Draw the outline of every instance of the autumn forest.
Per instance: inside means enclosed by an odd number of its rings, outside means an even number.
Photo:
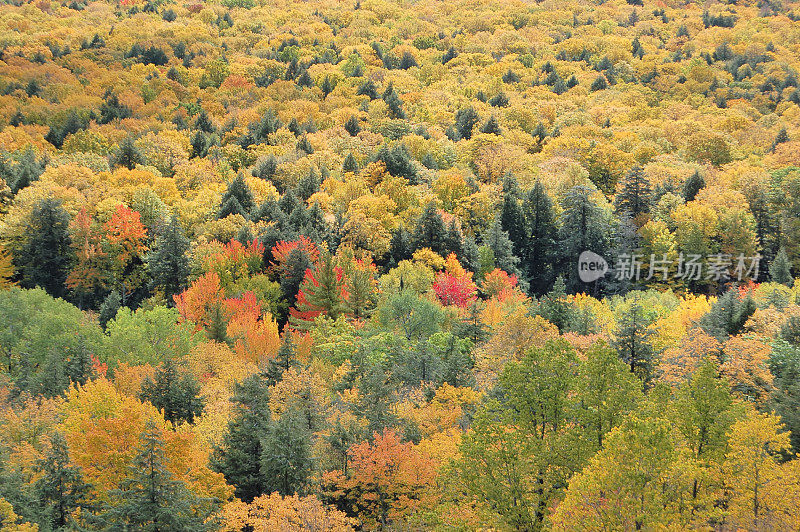
[[[775,0],[461,0],[0,0],[0,532],[108,531],[623,531],[634,530],[779,531],[800,529],[800,94],[800,3]]]

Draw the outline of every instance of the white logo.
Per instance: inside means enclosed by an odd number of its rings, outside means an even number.
[[[591,251],[585,251],[580,254],[578,261],[578,272],[580,280],[585,283],[589,283],[597,280],[603,277],[609,269],[607,261],[601,256]]]

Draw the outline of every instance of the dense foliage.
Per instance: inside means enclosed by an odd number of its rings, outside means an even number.
[[[491,1],[449,2],[198,0],[8,1],[0,6],[0,530],[524,530],[787,530],[800,528],[800,380],[800,89],[798,85],[800,17],[793,2]],[[608,273],[588,282],[581,267],[586,258],[607,261]]]

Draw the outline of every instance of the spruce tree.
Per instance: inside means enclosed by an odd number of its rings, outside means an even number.
[[[236,178],[229,183],[227,190],[222,198],[217,216],[218,220],[233,214],[239,214],[248,219],[255,209],[255,201],[242,173],[239,173]]]
[[[397,119],[405,119],[406,117],[404,110],[402,108],[403,103],[399,96],[394,89],[392,84],[390,83],[383,95],[383,99],[389,110],[391,117]]]
[[[131,170],[135,168],[137,164],[140,164],[144,162],[144,156],[136,145],[133,137],[129,136],[124,139],[115,152],[111,159],[111,166],[114,167],[121,166]]]
[[[40,201],[33,209],[26,227],[27,240],[15,262],[18,269],[22,274],[22,285],[28,288],[39,286],[43,288],[54,297],[62,297],[66,291],[64,284],[66,280],[72,260],[71,239],[69,233],[69,214],[62,208],[59,200],[47,199]]]
[[[200,385],[190,373],[180,373],[177,363],[173,360],[169,359],[162,363],[155,373],[155,378],[146,377],[141,386],[140,397],[142,401],[148,401],[163,412],[164,418],[175,427],[182,422],[193,423],[196,417],[202,414],[205,400],[199,396]]]
[[[445,256],[447,251],[446,234],[446,229],[442,218],[434,202],[430,202],[424,210],[419,219],[414,233],[412,239],[412,246],[414,249],[429,248],[440,255]]]
[[[705,181],[698,171],[696,171],[684,182],[683,195],[686,202],[694,200],[699,191],[703,189],[706,185]]]
[[[118,489],[109,492],[111,501],[97,519],[104,530],[111,531],[128,530],[139,530],[181,532],[199,532],[216,529],[215,523],[209,519],[219,506],[219,501],[201,497],[192,492],[183,481],[174,478],[173,474],[166,468],[166,458],[160,432],[155,423],[149,420],[142,437],[128,475],[120,484]]]
[[[784,247],[781,247],[769,267],[770,280],[773,282],[782,284],[791,287],[794,282],[794,279],[791,272],[791,263]]]
[[[152,279],[151,284],[151,289],[161,289],[169,305],[173,305],[173,297],[183,291],[186,287],[190,269],[188,254],[191,242],[184,236],[183,231],[176,217],[172,216],[162,233],[157,237],[154,250],[148,258],[148,265]]]
[[[15,194],[38,179],[44,171],[44,161],[37,160],[36,153],[30,144],[21,155],[17,164],[13,169],[12,178],[8,183],[13,194]]]
[[[602,256],[606,253],[608,244],[607,230],[608,221],[602,209],[594,203],[592,199],[593,189],[582,185],[577,185],[568,191],[563,201],[563,213],[561,219],[559,250],[560,260],[560,274],[564,275],[567,290],[573,292],[581,290],[582,285],[578,277],[578,256],[585,251],[591,251]]]
[[[360,133],[361,129],[358,119],[354,116],[350,116],[348,120],[345,122],[344,127],[349,134],[354,137]]]
[[[615,204],[617,212],[628,212],[633,219],[643,213],[649,212],[652,190],[649,182],[645,176],[643,168],[637,165],[630,170],[621,184],[620,189],[615,198]]]
[[[115,318],[118,311],[122,305],[121,296],[117,290],[112,290],[107,296],[101,305],[98,318],[100,326],[104,329],[108,323]]]
[[[229,422],[220,446],[215,449],[211,459],[211,467],[225,476],[226,481],[235,488],[235,496],[248,503],[258,496],[267,492],[267,481],[262,474],[261,469],[262,439],[266,434],[270,418],[268,382],[264,374],[257,373],[236,384],[234,394],[231,400],[233,404],[233,417]]]
[[[80,467],[71,464],[66,440],[60,432],[54,432],[50,439],[51,446],[43,458],[38,461],[37,468],[41,475],[34,485],[34,491],[49,529],[56,530],[66,530],[68,525],[75,526],[72,517],[73,512],[80,508],[86,508],[90,506],[88,499],[90,487],[83,479]]]
[[[398,229],[393,232],[391,237],[389,254],[393,265],[397,265],[400,261],[411,259],[414,250],[411,241],[412,237],[402,224]]]
[[[654,331],[650,328],[645,316],[643,307],[638,301],[634,301],[622,313],[618,320],[617,329],[612,339],[612,345],[617,351],[622,361],[628,365],[633,373],[639,377],[644,383],[648,383],[652,377],[654,350],[651,341]]]
[[[315,170],[312,168],[309,172],[302,177],[300,179],[297,186],[297,191],[298,195],[303,201],[307,201],[311,196],[319,190],[320,184],[320,180]]]
[[[491,249],[493,253],[495,265],[506,272],[515,275],[519,277],[521,273],[518,268],[519,258],[514,254],[513,245],[509,237],[507,232],[503,230],[499,217],[496,217],[493,223],[490,227],[483,235],[483,243]]]
[[[455,116],[455,131],[457,135],[457,138],[452,140],[459,140],[463,139],[467,140],[471,138],[473,129],[479,120],[478,114],[473,107],[469,106],[458,110]]]
[[[282,293],[289,307],[294,306],[299,288],[305,276],[305,271],[313,266],[311,259],[303,247],[298,246],[289,253],[283,266],[283,272],[279,281]]]
[[[358,173],[359,169],[358,163],[352,153],[349,153],[344,160],[343,163],[342,171],[346,173],[349,172]]]
[[[491,115],[485,124],[481,127],[481,132],[485,134],[491,134],[500,135],[501,133],[499,123],[495,115]]]
[[[281,381],[284,373],[292,367],[296,365],[296,349],[291,334],[285,334],[283,338],[280,346],[274,358],[269,360],[264,375],[265,380],[268,386],[272,386]]]
[[[334,257],[324,251],[312,273],[315,282],[305,281],[301,286],[305,296],[305,303],[298,301],[298,308],[299,312],[316,311],[321,311],[334,320],[346,310],[343,298],[344,284],[344,279]],[[304,324],[292,319],[293,325],[299,328],[303,328]]]
[[[520,203],[515,196],[509,192],[504,195],[503,202],[500,213],[500,220],[502,229],[508,233],[509,237],[513,244],[513,248],[514,254],[518,257],[523,257],[527,248],[528,240],[528,230],[525,217]]]
[[[556,259],[558,233],[552,201],[546,192],[542,183],[538,180],[526,197],[523,206],[523,210],[528,233],[525,245],[525,252],[522,258],[525,271],[533,294],[540,295],[548,291],[554,280],[554,263]]]
[[[312,462],[310,430],[306,416],[297,409],[293,408],[281,414],[278,420],[271,423],[261,440],[261,476],[265,479],[267,492],[277,492],[285,496],[303,493],[311,474]]]

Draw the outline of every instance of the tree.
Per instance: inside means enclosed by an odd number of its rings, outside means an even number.
[[[691,517],[683,504],[687,494],[688,483],[684,477],[686,468],[670,423],[665,419],[631,415],[607,435],[603,448],[592,458],[587,467],[571,478],[563,500],[555,510],[552,520],[554,531],[572,530],[575,523],[592,530],[600,529],[617,530],[685,529]]]
[[[98,319],[100,325],[104,330],[110,321],[114,319],[122,305],[121,296],[116,290],[112,290],[104,300],[99,310]]]
[[[350,116],[344,125],[345,130],[353,137],[357,136],[361,129],[358,119],[354,116]]]
[[[191,374],[185,373],[181,374],[175,361],[171,359],[166,359],[157,370],[154,379],[146,377],[141,386],[140,399],[143,401],[147,400],[162,412],[165,419],[175,427],[182,422],[191,423],[202,414],[205,402],[203,398],[199,396],[200,385]]]
[[[191,491],[183,481],[174,478],[173,474],[166,468],[166,457],[161,433],[154,422],[149,421],[141,437],[139,447],[130,467],[128,475],[120,484],[118,488],[110,492],[111,499],[97,519],[104,530],[136,529],[140,530],[201,531],[214,529],[213,520],[208,520],[218,507],[219,502],[209,498],[200,497]]]
[[[737,289],[730,289],[716,299],[708,313],[702,317],[699,324],[706,332],[721,341],[725,341],[728,337],[737,335],[743,328],[748,319],[756,310],[755,303],[749,291],[743,298]]]
[[[303,492],[311,472],[312,459],[307,421],[303,413],[294,408],[283,413],[278,420],[271,423],[261,441],[261,465],[260,472],[265,481],[265,489],[266,493],[277,492],[283,495],[291,495]]]
[[[146,244],[147,230],[142,223],[140,213],[120,204],[111,217],[104,225],[104,251],[109,259],[108,273],[109,277],[109,284],[119,291],[124,306],[131,294],[146,283],[147,273],[144,258],[148,248]]]
[[[627,212],[634,219],[650,210],[651,192],[650,184],[645,175],[642,166],[634,166],[628,173],[622,182],[615,198],[615,205],[618,212]]]
[[[337,265],[335,258],[326,252],[320,258],[313,270],[308,269],[297,295],[296,309],[290,312],[291,316],[290,321],[297,328],[307,328],[309,320],[313,320],[316,316],[323,314],[331,318],[335,319],[345,311],[346,291],[345,287],[346,282],[342,268]]]
[[[544,294],[551,286],[554,279],[554,263],[556,259],[558,235],[552,201],[547,194],[541,181],[537,180],[533,187],[526,197],[523,206],[523,210],[528,230],[528,239],[524,247],[523,264],[526,269],[527,276],[530,281],[532,292],[537,295]]]
[[[559,251],[560,259],[560,271],[564,276],[568,291],[581,291],[582,285],[577,272],[578,256],[585,251],[591,251],[603,257],[608,245],[606,215],[592,199],[593,189],[582,185],[577,185],[568,191],[563,200],[563,213],[561,219]]]
[[[481,133],[488,134],[501,135],[501,130],[498,121],[493,113],[481,129]]]
[[[594,451],[602,449],[605,435],[618,425],[627,413],[633,410],[643,398],[641,382],[619,358],[613,349],[603,343],[595,343],[586,354],[586,360],[580,364],[578,371],[577,390],[581,411],[580,421],[587,432],[587,439],[594,444]]]
[[[132,171],[138,164],[142,164],[145,160],[144,155],[136,145],[134,137],[128,136],[121,143],[111,158],[111,166],[122,166]]]
[[[89,486],[84,482],[80,467],[70,463],[69,455],[66,441],[62,433],[56,432],[50,438],[51,446],[46,455],[38,462],[37,469],[42,473],[33,488],[43,509],[49,525],[55,530],[66,529],[67,525],[74,525],[73,512],[80,508],[90,508],[91,504],[88,500]]]
[[[189,240],[184,236],[183,231],[175,216],[173,216],[162,232],[157,238],[154,250],[148,257],[148,266],[152,278],[150,287],[160,289],[169,304],[173,304],[173,297],[185,289],[190,271],[188,253],[190,246]]]
[[[11,192],[15,194],[35,181],[41,176],[45,168],[44,160],[37,160],[35,151],[31,145],[29,145],[22,153],[17,164],[13,169],[12,178],[8,184],[11,188]]]
[[[697,195],[699,191],[703,189],[706,185],[705,181],[698,171],[696,171],[684,182],[683,191],[683,195],[686,202],[693,201]]]
[[[473,129],[479,121],[478,115],[474,108],[470,106],[458,110],[455,116],[455,128],[456,138],[452,140],[469,140],[472,135]]]
[[[442,219],[434,202],[430,202],[425,208],[420,216],[411,240],[414,249],[428,248],[442,256],[447,254],[446,244],[445,240],[446,234],[446,228]]]
[[[518,268],[519,258],[514,254],[513,245],[507,232],[503,230],[500,218],[496,217],[494,221],[487,231],[482,236],[483,244],[491,250],[493,261],[493,265],[511,274],[519,276],[520,272]]]
[[[769,267],[769,273],[771,281],[791,287],[794,281],[794,279],[791,273],[791,263],[784,247],[781,247]]]
[[[521,362],[509,363],[501,375],[502,403],[491,399],[476,414],[472,430],[463,437],[460,448],[462,457],[456,466],[469,494],[478,497],[512,529],[528,531],[541,530],[552,508],[552,503],[561,492],[571,474],[580,469],[586,457],[579,442],[580,435],[575,424],[570,422],[576,375],[577,358],[574,351],[564,340],[547,342],[543,348],[528,350]]]
[[[224,475],[227,482],[235,487],[235,495],[247,503],[268,491],[268,482],[262,474],[261,464],[262,448],[262,438],[266,435],[270,415],[268,386],[264,375],[257,373],[246,378],[235,386],[235,392],[230,401],[234,404],[232,417],[229,422],[221,444],[215,449],[211,459],[211,467]]]
[[[216,218],[221,219],[233,214],[239,214],[248,219],[254,211],[256,206],[252,193],[244,178],[243,174],[239,173],[236,178],[230,182],[226,191],[221,200],[220,206]]]
[[[654,350],[651,339],[654,333],[642,305],[638,300],[634,300],[627,306],[622,308],[617,322],[617,327],[612,340],[612,345],[617,351],[622,361],[629,365],[631,372],[641,379],[647,385],[652,377]]]
[[[39,202],[32,211],[26,227],[27,239],[19,255],[15,259],[15,264],[22,276],[22,285],[31,288],[39,285],[54,297],[62,297],[65,292],[65,284],[72,258],[71,239],[69,232],[69,215],[62,207],[60,201],[53,199],[46,199]]]

